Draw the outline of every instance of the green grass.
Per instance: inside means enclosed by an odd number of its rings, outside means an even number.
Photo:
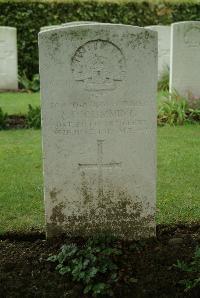
[[[16,131],[1,131],[0,134],[0,182],[0,234],[7,231],[18,230],[22,231],[33,228],[43,228],[44,222],[43,191],[41,145],[41,131],[31,130],[20,130]],[[200,206],[199,202],[200,196],[200,156],[199,152],[200,144],[200,125],[186,125],[188,126],[170,127],[164,127],[158,128],[158,172],[157,195],[157,223],[164,223],[191,222],[200,220]]]
[[[3,110],[5,112],[11,115],[12,114],[26,114],[28,110],[28,104],[31,104],[32,106],[36,106],[40,105],[40,97],[39,93],[20,93],[14,92],[16,93],[8,92],[6,93],[0,93],[0,106]]]
[[[0,233],[15,230],[24,230],[31,229],[31,227],[42,227],[44,222],[43,191],[42,181],[41,138],[41,131],[23,130],[12,131],[0,131],[0,138],[0,185]]]
[[[162,127],[158,129],[158,169],[157,192],[158,198],[157,205],[158,209],[157,216],[158,223],[171,223],[180,221],[185,222],[200,221],[200,203],[199,205],[200,197],[200,156],[199,152],[200,144],[200,125],[185,125],[187,126],[169,127]]]

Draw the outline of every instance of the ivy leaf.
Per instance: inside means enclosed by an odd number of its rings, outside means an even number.
[[[52,262],[56,262],[57,260],[57,256],[55,255],[48,257],[47,260]]]
[[[94,294],[99,294],[103,292],[101,291],[104,291],[107,287],[108,286],[104,283],[99,283],[95,284],[92,288],[92,290]]]
[[[59,271],[60,274],[63,275],[71,271],[70,267],[68,266],[64,266],[66,267],[62,267]]]
[[[91,284],[87,285],[84,289],[84,294],[87,294],[90,290],[91,292],[92,286],[92,285]]]

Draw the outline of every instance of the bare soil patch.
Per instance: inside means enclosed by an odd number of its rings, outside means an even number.
[[[177,259],[188,261],[192,259],[196,246],[200,244],[200,224],[194,224],[192,225],[162,226],[157,226],[157,238],[143,241],[132,242],[117,241],[119,247],[124,253],[118,257],[117,263],[119,267],[120,279],[114,289],[114,297],[136,297],[140,298],[147,297],[157,297],[161,298],[166,297],[172,298],[173,297],[200,297],[200,288],[196,288],[188,292],[184,292],[184,287],[178,283],[180,280],[186,278],[185,274],[172,266],[177,262]],[[80,245],[84,245],[85,240],[80,238],[72,239],[63,237],[50,242],[46,241],[44,233],[33,231],[27,234],[20,234],[10,233],[0,236],[0,298],[23,297],[79,297],[90,297],[82,294],[82,284],[73,283],[67,276],[61,276],[55,269],[55,264],[47,261],[49,254],[56,254],[63,243],[75,242]],[[131,276],[134,282],[128,281]]]
[[[18,129],[27,128],[26,117],[27,116],[21,115],[10,115],[7,117],[6,124],[7,129]]]

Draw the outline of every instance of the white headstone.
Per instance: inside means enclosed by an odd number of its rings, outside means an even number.
[[[182,96],[186,98],[200,98],[200,21],[188,21],[186,22],[181,22],[172,24],[172,42],[170,80],[170,92],[176,91]]]
[[[134,239],[153,236],[155,232],[156,160],[156,112],[157,58],[157,36],[156,32],[126,25],[103,24],[70,26],[52,30],[44,31],[39,34],[39,48],[42,106],[42,122],[44,169],[45,201],[47,232],[47,236],[51,237],[63,232],[69,235],[89,235],[104,232],[113,234],[126,239]]]
[[[155,30],[158,34],[158,76],[160,79],[163,73],[166,69],[169,69],[170,63],[170,53],[171,33],[171,27],[169,26],[158,25],[155,25],[151,26],[147,26],[146,28],[151,30]]]
[[[18,83],[17,58],[17,37],[16,28],[8,27],[0,27],[0,90],[14,90],[18,89]]]

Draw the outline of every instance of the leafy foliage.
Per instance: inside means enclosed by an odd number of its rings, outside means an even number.
[[[118,267],[115,262],[115,257],[121,254],[121,250],[111,245],[111,241],[104,241],[97,239],[89,239],[83,247],[78,247],[77,244],[66,244],[61,247],[61,251],[56,255],[48,257],[48,261],[57,262],[56,270],[62,275],[66,274],[71,277],[73,281],[81,282],[84,286],[84,294],[91,292],[93,296],[97,296],[99,294],[106,294],[111,296],[113,294],[111,286],[118,280]]]
[[[187,3],[169,3],[165,2],[161,3],[155,1],[155,3],[149,3],[146,1],[139,1],[135,2],[130,0],[111,2],[101,1],[99,2],[91,0],[85,1],[72,0],[55,2],[39,1],[10,1],[4,0],[0,2],[0,26],[12,26],[17,28],[18,40],[18,50],[19,72],[21,76],[25,72],[30,79],[35,74],[39,73],[38,68],[38,51],[37,46],[38,34],[42,26],[52,25],[74,21],[92,21],[118,23],[129,24],[139,26],[144,26],[156,24],[169,24],[173,22],[188,20],[198,20],[200,13],[200,3],[192,3],[188,1]]]
[[[168,91],[169,89],[169,67],[166,67],[163,71],[163,73],[162,73],[160,78],[158,82],[158,91]]]
[[[189,108],[187,112],[188,116],[188,120],[191,122],[200,122],[200,108],[198,109],[193,108]]]
[[[157,119],[158,125],[162,126],[162,125],[166,124],[173,125],[182,125],[186,123],[192,123],[199,122],[200,120],[200,109],[192,108],[190,106],[187,100],[183,98],[176,93],[171,94],[167,93],[166,94],[163,98],[158,104],[158,112]]]
[[[32,79],[28,79],[28,78],[25,73],[21,76],[19,76],[19,87],[28,91],[38,92],[40,89],[40,83],[39,74],[37,74],[33,75]]]
[[[185,285],[185,291],[187,291],[195,287],[200,286],[200,247],[197,247],[192,261],[190,263],[186,263],[183,261],[178,260],[176,264],[174,266],[182,271],[189,273],[192,277],[184,280],[181,280],[180,283]]]
[[[29,104],[28,107],[28,111],[26,119],[27,119],[27,124],[28,128],[33,128],[37,129],[41,128],[41,111],[40,107],[33,107],[33,106]]]
[[[7,113],[3,112],[2,108],[0,106],[0,130],[5,129],[7,125],[7,117],[8,117]]]
[[[158,120],[158,125],[168,124],[171,125],[182,125],[185,123],[187,116],[186,117],[187,104],[186,100],[183,99],[179,97],[174,94],[171,98],[165,98],[159,102],[158,107],[158,117],[157,122]]]

